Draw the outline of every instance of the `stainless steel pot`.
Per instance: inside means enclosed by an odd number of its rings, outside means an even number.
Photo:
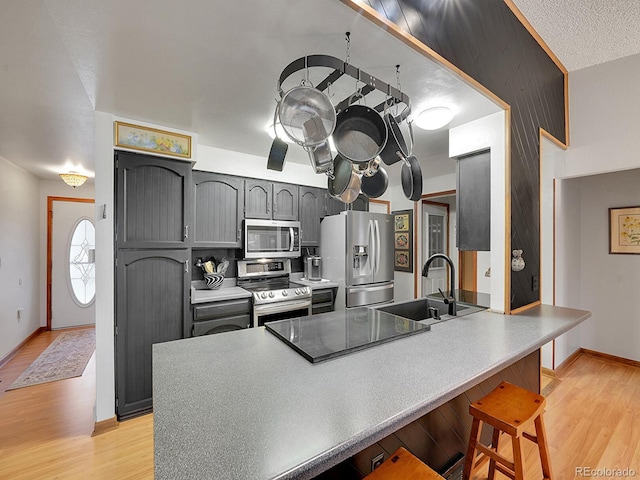
[[[285,132],[294,142],[306,148],[310,148],[325,142],[334,131],[336,124],[336,115],[334,107],[328,96],[321,91],[311,86],[301,85],[292,88],[283,95],[278,107],[278,117]]]
[[[353,202],[359,194],[361,185],[360,176],[356,174],[353,170],[351,162],[345,159],[340,154],[334,158],[332,171],[328,172],[328,191],[331,196],[348,204]]]

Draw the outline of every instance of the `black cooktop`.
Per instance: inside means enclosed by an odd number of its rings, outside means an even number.
[[[407,336],[431,330],[430,326],[377,310],[364,307],[359,308],[332,312],[318,315],[281,320],[265,323],[266,329],[295,350],[312,363],[316,363],[371,347]]]

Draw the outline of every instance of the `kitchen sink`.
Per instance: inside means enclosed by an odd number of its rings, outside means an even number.
[[[457,315],[453,316],[448,314],[448,306],[440,299],[427,297],[419,299],[396,303],[379,307],[379,310],[405,318],[425,323],[432,324],[447,320],[453,318],[479,312],[487,308],[456,302]]]

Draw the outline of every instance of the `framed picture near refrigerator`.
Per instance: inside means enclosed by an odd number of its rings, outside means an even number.
[[[413,272],[413,210],[392,211],[394,228],[394,271]]]

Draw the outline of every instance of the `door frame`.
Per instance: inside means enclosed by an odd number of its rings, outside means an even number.
[[[423,220],[424,219],[425,207],[427,205],[432,205],[445,208],[446,210],[446,221],[447,239],[445,247],[446,251],[445,255],[450,256],[451,227],[450,222],[450,205],[447,203],[432,201],[433,200],[422,199],[421,204],[421,235],[424,235],[424,231],[425,227]],[[451,272],[450,269],[446,269],[446,285],[449,285]],[[420,246],[421,250],[424,245],[424,239],[423,238]],[[422,286],[423,288],[422,281],[420,287],[420,292],[423,292]],[[425,258],[422,258],[423,262],[427,262]]]
[[[84,203],[95,203],[95,199],[53,196],[47,196],[47,258],[46,263],[47,267],[46,290],[46,331],[52,331],[52,249],[53,219],[53,201]]]

